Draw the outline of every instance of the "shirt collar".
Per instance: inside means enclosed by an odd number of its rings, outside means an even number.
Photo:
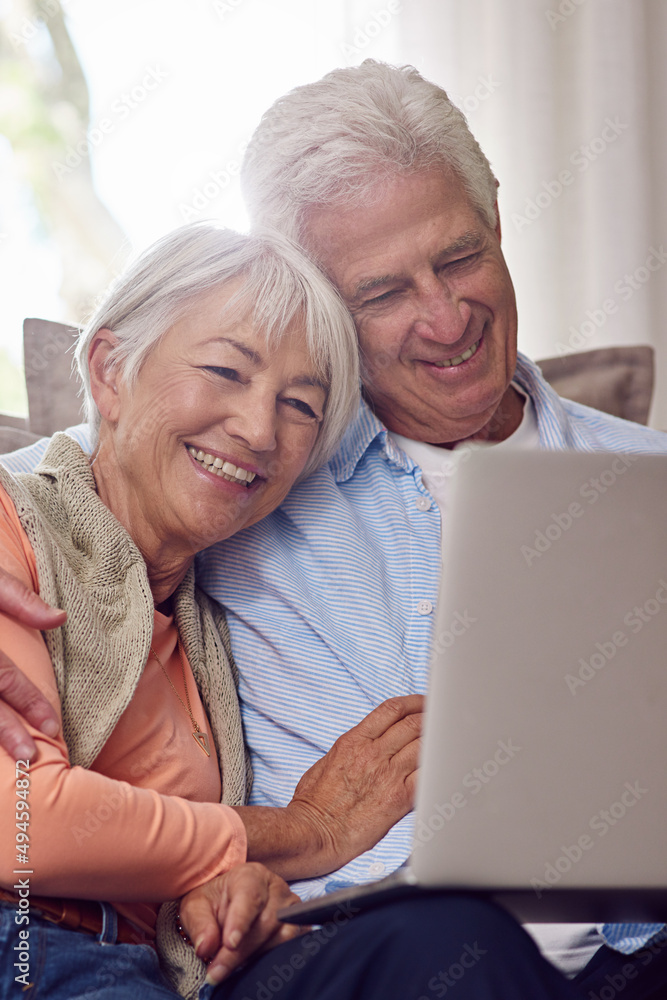
[[[345,434],[338,450],[329,463],[333,476],[337,482],[344,482],[352,476],[359,462],[374,444],[385,458],[400,469],[409,470],[413,468],[415,463],[399,449],[391,439],[385,426],[373,413],[366,401],[362,398],[355,418]]]
[[[527,393],[534,405],[541,448],[557,450],[574,446],[568,415],[558,394],[545,380],[539,367],[525,356],[518,353],[514,379]]]
[[[416,464],[393,442],[385,427],[362,398],[356,417],[348,429],[338,450],[330,461],[330,467],[337,482],[344,482],[352,476],[360,460],[376,441],[379,452],[389,461],[400,469],[411,471]],[[534,403],[541,447],[558,449],[570,446],[567,415],[558,395],[544,379],[539,368],[525,356],[518,352],[514,379]],[[547,440],[544,431],[545,424],[549,425],[550,433]]]

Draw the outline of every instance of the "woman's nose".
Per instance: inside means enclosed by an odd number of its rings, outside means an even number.
[[[260,453],[273,451],[276,446],[276,439],[277,421],[275,400],[265,401],[247,399],[234,415],[228,417],[225,423],[226,432],[232,436],[243,441],[252,451]]]

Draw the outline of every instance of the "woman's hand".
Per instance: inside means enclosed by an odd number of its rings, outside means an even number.
[[[304,928],[281,923],[276,918],[277,909],[299,900],[281,878],[259,863],[246,863],[238,866],[186,894],[181,900],[179,912],[182,925],[193,942],[197,955],[209,964],[207,982],[216,984],[220,982],[258,950],[265,951],[304,932]]]
[[[333,871],[375,845],[413,806],[424,700],[423,696],[412,695],[388,699],[336,741],[331,750],[303,775],[288,806],[282,809],[255,806],[235,807],[246,827],[249,858],[266,864],[288,880],[312,877]]]
[[[35,743],[18,716],[22,716],[28,723],[48,736],[54,737],[60,729],[55,711],[41,693],[0,649],[0,744],[15,760],[33,758],[36,753]],[[66,613],[49,607],[36,594],[7,572],[0,568],[0,611],[29,627],[42,630],[55,628],[64,624]]]

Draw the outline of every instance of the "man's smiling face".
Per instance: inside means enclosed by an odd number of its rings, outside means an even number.
[[[513,287],[500,246],[499,228],[491,230],[476,212],[457,176],[445,167],[391,179],[378,202],[357,208],[313,208],[307,218],[304,242],[336,284],[355,319],[359,337],[366,395],[377,415],[390,430],[414,439],[437,444],[450,444],[472,437],[500,440],[512,433],[521,419],[520,399],[510,386],[516,363],[516,305]]]

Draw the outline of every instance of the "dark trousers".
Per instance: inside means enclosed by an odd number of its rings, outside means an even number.
[[[582,998],[586,1000],[667,1000],[667,939],[648,944],[633,955],[623,955],[605,946],[599,949],[588,964],[572,982],[576,985]]]
[[[214,993],[216,1000],[420,1000],[433,1000],[451,996],[455,1000],[570,1000],[579,996],[561,974],[542,957],[533,941],[506,912],[495,906],[462,896],[435,895],[388,904],[352,917],[341,914],[339,920],[276,948],[249,965]]]
[[[631,1000],[667,1000],[667,947],[648,946],[631,958],[602,947],[576,980],[567,980],[542,956],[531,938],[504,910],[479,900],[450,895],[434,895],[388,904],[352,917],[341,912],[337,920],[260,956],[213,993],[215,1000],[435,1000],[446,997],[458,1000]]]

